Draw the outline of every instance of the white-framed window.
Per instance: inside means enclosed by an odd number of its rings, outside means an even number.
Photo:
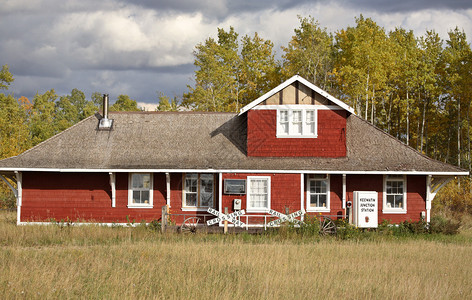
[[[307,107],[300,108],[285,106],[277,109],[277,138],[317,138],[317,109],[313,108],[305,108]]]
[[[269,176],[247,176],[247,199],[246,212],[265,212],[269,211],[270,207],[271,199],[271,181]]]
[[[385,175],[384,178],[383,201],[383,213],[406,213],[407,209],[407,192],[406,175]]]
[[[153,173],[129,173],[128,196],[128,208],[153,208]]]
[[[307,211],[316,212],[326,212],[330,211],[330,184],[329,175],[325,174],[315,174],[311,175],[308,175],[307,182]]]
[[[183,201],[182,210],[207,210],[208,207],[213,207],[214,201],[215,182],[215,178],[214,174],[202,173],[184,173],[183,176]]]

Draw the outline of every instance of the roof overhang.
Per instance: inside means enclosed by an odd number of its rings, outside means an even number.
[[[255,169],[251,170],[245,169],[144,169],[140,168],[132,169],[79,169],[51,168],[2,168],[0,171],[21,172],[42,172],[79,173],[150,173],[148,172],[155,173],[263,173],[286,174],[335,174],[370,175],[425,175],[448,176],[469,176],[469,171],[448,172],[426,171],[407,170],[403,171],[375,170],[364,171],[362,170],[349,171],[337,170],[269,170]]]
[[[269,98],[282,90],[296,81],[297,81],[303,84],[334,103],[349,112],[354,114],[354,109],[340,100],[313,84],[299,75],[295,75],[281,84],[276,87],[247,105],[240,109],[240,113],[237,115],[241,115],[248,111]]]

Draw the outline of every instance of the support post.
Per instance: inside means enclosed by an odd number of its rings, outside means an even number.
[[[21,214],[22,198],[22,173],[17,171],[15,171],[16,176],[17,180],[17,225],[20,225]]]
[[[345,209],[346,209],[346,174],[342,174],[342,208]]]
[[[223,186],[223,176],[221,172],[219,173],[218,174],[218,211],[221,212],[222,212],[222,204]],[[220,228],[222,224],[221,220],[218,225]]]
[[[116,207],[116,174],[111,172],[109,174],[110,178],[111,194],[111,198],[112,202],[111,205],[113,208]]]
[[[166,203],[169,208],[171,204],[170,203],[170,199],[171,197],[170,192],[171,194],[170,187],[170,173],[166,173]]]
[[[304,175],[302,172],[300,175],[300,201],[301,201],[300,205],[300,209],[304,209],[304,204],[305,186]],[[301,220],[303,223],[304,219],[304,215],[301,216]]]
[[[228,230],[228,222],[226,219],[224,222],[224,234],[227,234]],[[224,215],[225,213],[227,216],[228,212],[228,207],[225,207],[224,211]]]
[[[454,178],[452,177],[434,177],[434,183],[433,180],[433,176],[429,174],[426,178],[426,203],[425,207],[426,211],[426,222],[429,223],[431,218],[431,214],[432,202],[434,199],[438,191],[442,188],[449,182]]]

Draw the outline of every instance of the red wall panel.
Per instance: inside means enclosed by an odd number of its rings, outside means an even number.
[[[23,204],[21,210],[21,221],[35,221],[68,220],[75,222],[92,221],[106,223],[119,223],[149,221],[160,219],[161,213],[161,207],[165,205],[165,174],[154,174],[153,208],[128,208],[128,173],[116,173],[116,208],[111,207],[111,190],[108,173],[77,173],[23,172]]]
[[[281,157],[297,156],[304,157],[346,157],[346,151],[345,132],[346,128],[346,112],[342,110],[318,110],[318,138],[276,138],[276,110],[248,110],[247,127],[247,146],[248,156]]]
[[[347,201],[353,201],[353,191],[374,191],[378,192],[378,205],[379,213],[378,211],[379,223],[383,220],[388,220],[393,223],[399,223],[405,221],[419,221],[421,218],[421,212],[426,211],[426,176],[407,176],[407,212],[403,214],[382,213],[383,205],[383,175],[348,175],[346,179],[347,183]]]
[[[33,221],[70,220],[74,222],[90,221],[108,223],[121,223],[160,220],[162,206],[166,205],[166,181],[165,174],[161,173],[154,174],[154,207],[150,209],[145,208],[137,209],[128,207],[128,173],[116,173],[116,208],[111,208],[111,191],[108,173],[73,173],[23,172],[23,204],[21,210],[21,222]],[[379,203],[379,221],[386,219],[394,223],[405,221],[420,221],[421,212],[425,211],[426,176],[407,176],[407,214],[382,214],[383,184],[383,175],[347,175],[347,201],[353,201],[353,191],[377,191]],[[223,179],[245,179],[249,176],[271,176],[271,208],[284,214],[287,207],[291,213],[301,208],[301,187],[300,174],[265,174],[230,173],[223,175]],[[179,224],[186,218],[192,216],[206,216],[202,222],[214,217],[204,211],[182,211],[182,173],[173,173],[171,177],[171,206],[170,211],[173,215],[171,221]],[[330,211],[322,214],[333,216],[345,214],[342,208],[342,175],[330,175]],[[246,209],[246,195],[230,195],[222,194],[222,212],[226,206],[229,212],[233,212],[233,199],[242,199],[242,208]],[[215,176],[215,208],[219,211],[218,202],[218,176]],[[250,218],[250,223],[261,223],[263,218]],[[303,205],[306,210],[306,189],[305,187]],[[308,215],[314,215],[318,214],[309,211]],[[240,220],[245,221],[245,217]]]

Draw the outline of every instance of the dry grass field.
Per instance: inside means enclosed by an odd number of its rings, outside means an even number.
[[[235,235],[203,234],[190,235],[164,234],[145,228],[110,228],[94,226],[71,227],[49,226],[15,226],[15,213],[0,212],[0,298],[5,299],[54,299],[58,298],[115,299],[205,299],[209,298],[282,299],[472,299],[472,237],[469,230],[456,236],[442,236],[414,238],[383,237],[368,239],[339,240],[334,238],[302,237],[287,235]]]

